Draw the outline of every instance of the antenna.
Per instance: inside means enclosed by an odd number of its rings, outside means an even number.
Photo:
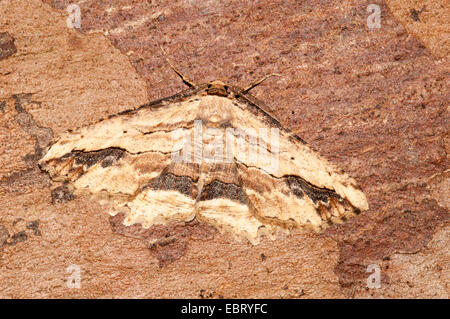
[[[184,83],[190,87],[196,87],[197,85],[190,80],[175,67],[169,59],[166,54],[162,46],[160,46],[160,48],[167,62],[174,72],[181,78]]]

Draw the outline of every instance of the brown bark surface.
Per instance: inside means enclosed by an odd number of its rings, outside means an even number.
[[[449,221],[449,141],[448,8],[445,1],[378,1],[381,11],[381,28],[369,29],[367,23],[369,1],[220,1],[216,0],[148,1],[78,1],[81,9],[81,30],[67,28],[65,7],[73,1],[0,1],[0,298],[75,297],[165,297],[224,298],[247,297],[300,298],[398,297],[448,298],[450,292]],[[278,237],[275,241],[265,238],[258,246],[236,241],[230,236],[194,228],[180,242],[180,226],[160,231],[175,238],[170,257],[162,250],[153,250],[144,239],[121,236],[128,231],[119,230],[99,204],[84,197],[73,198],[62,185],[51,181],[36,165],[49,141],[61,132],[91,123],[101,118],[180,91],[183,85],[166,63],[160,49],[161,44],[176,65],[196,83],[220,79],[241,87],[269,73],[282,73],[282,78],[272,78],[253,90],[253,94],[266,103],[275,117],[356,179],[368,198],[371,209],[341,225],[334,225],[321,234],[296,232]],[[381,270],[381,288],[367,288],[367,266],[377,264]],[[69,289],[66,284],[70,264],[81,268],[81,289]],[[160,254],[165,258],[178,257],[162,265],[157,259]]]

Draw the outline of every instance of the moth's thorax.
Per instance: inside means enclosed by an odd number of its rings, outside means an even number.
[[[197,119],[202,120],[203,124],[215,127],[226,125],[232,118],[232,100],[227,98],[214,95],[207,95],[202,97],[199,106],[197,115]]]

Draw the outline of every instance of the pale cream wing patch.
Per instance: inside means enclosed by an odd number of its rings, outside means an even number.
[[[119,148],[126,151],[131,154],[138,154],[146,152],[158,152],[166,154],[176,150],[178,145],[180,149],[183,144],[184,135],[180,130],[188,129],[192,128],[194,120],[196,119],[198,111],[199,99],[194,99],[181,102],[173,103],[163,107],[153,108],[149,107],[139,109],[133,112],[121,114],[88,126],[82,127],[73,132],[69,132],[64,134],[55,141],[48,150],[41,162],[45,162],[56,158],[60,158],[69,153],[75,151],[91,152],[111,148]],[[180,131],[178,134],[173,134],[176,130]]]
[[[368,203],[364,194],[357,185],[354,179],[339,170],[307,145],[303,143],[293,134],[282,128],[278,129],[279,135],[277,139],[274,134],[267,128],[276,127],[267,117],[257,112],[249,112],[247,105],[241,102],[233,102],[229,101],[232,112],[231,125],[236,128],[246,128],[244,134],[237,135],[235,143],[240,145],[234,148],[233,154],[237,162],[250,167],[256,167],[279,179],[284,176],[298,176],[316,187],[334,191],[356,208],[362,211],[368,209]],[[255,148],[257,156],[248,156],[255,153]]]
[[[154,224],[165,224],[171,221],[188,222],[195,218],[195,205],[198,192],[198,182],[200,174],[200,165],[187,163],[172,163],[163,170],[160,175],[150,180],[133,199],[126,203],[126,207],[129,209],[126,213],[124,224],[127,226],[137,223],[141,223],[144,228],[148,228]]]
[[[173,166],[173,154],[181,153],[177,156],[193,157],[192,151],[185,152],[185,143],[193,138],[192,127],[197,114],[199,99],[189,99],[183,102],[162,103],[157,107],[145,107],[116,116],[62,135],[51,145],[39,164],[54,180],[68,182],[75,193],[87,193],[109,206],[112,214],[126,212],[125,224],[142,223],[147,227],[154,223],[164,223],[169,220],[192,220],[195,198],[182,193],[167,179],[167,172],[175,170],[180,176],[172,175],[184,179],[184,170]],[[188,177],[194,178],[190,169]],[[159,180],[160,186],[153,185]]]
[[[258,244],[262,234],[272,235],[274,229],[269,225],[263,223],[254,216],[248,204],[246,196],[243,191],[241,182],[238,174],[236,165],[233,163],[223,163],[221,164],[203,164],[202,169],[201,182],[202,188],[196,203],[196,215],[198,220],[205,222],[217,228],[220,232],[233,234],[237,240],[247,239],[253,244]]]
[[[321,231],[327,227],[330,223],[340,223],[357,213],[350,203],[335,193],[327,190],[317,189],[312,187],[297,177],[292,176],[281,178],[276,178],[269,175],[257,168],[248,168],[241,164],[239,166],[239,173],[243,182],[243,188],[250,206],[256,217],[265,224],[282,227],[284,229],[292,229],[294,228]]]

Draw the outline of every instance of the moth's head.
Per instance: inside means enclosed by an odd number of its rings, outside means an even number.
[[[229,96],[232,91],[225,83],[219,80],[215,80],[207,84],[207,88],[202,92],[208,95],[213,95],[225,97]],[[190,87],[193,88],[199,87],[195,83],[190,80],[176,68],[170,61],[166,56],[167,62],[177,75],[180,76],[184,83]],[[281,76],[278,74],[270,74],[257,81],[252,83],[239,91],[238,95],[242,95],[247,93],[253,88],[260,84],[264,81],[272,76]],[[162,47],[160,48],[165,56],[166,55]]]
[[[206,89],[206,93],[209,95],[214,95],[223,96],[225,97],[229,95],[229,89],[227,85],[223,82],[219,80],[216,80],[209,83],[208,84]]]

